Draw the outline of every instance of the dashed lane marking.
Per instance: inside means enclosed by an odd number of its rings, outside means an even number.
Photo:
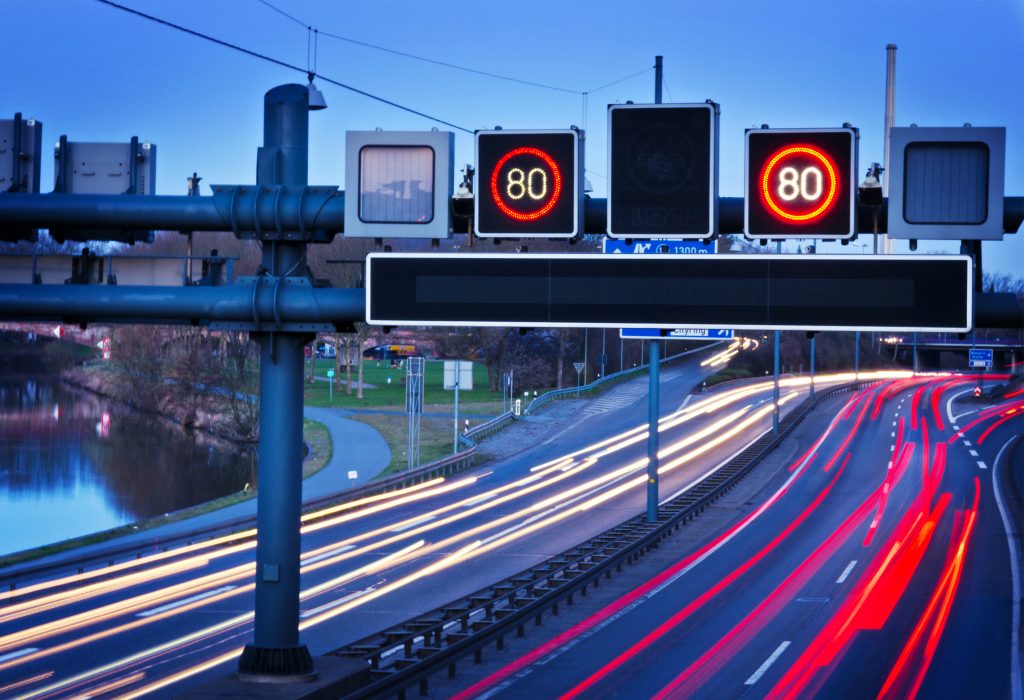
[[[784,652],[791,642],[789,641],[783,641],[760,667],[745,681],[745,685],[754,685],[767,671],[770,667]]]
[[[840,584],[844,583],[847,578],[857,564],[857,560],[852,560],[844,570],[835,583]]]

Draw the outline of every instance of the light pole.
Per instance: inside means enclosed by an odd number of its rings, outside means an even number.
[[[773,399],[773,411],[772,415],[773,433],[779,434],[779,391],[780,357],[781,332],[776,330],[774,334],[773,364],[774,372]]]

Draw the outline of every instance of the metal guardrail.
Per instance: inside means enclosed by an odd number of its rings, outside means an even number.
[[[484,648],[493,643],[502,651],[507,634],[525,635],[525,627],[531,620],[540,625],[546,611],[557,616],[561,602],[572,606],[575,595],[586,595],[587,589],[634,562],[732,488],[790,433],[812,409],[825,400],[873,382],[857,382],[825,390],[813,399],[807,399],[781,421],[779,435],[768,432],[719,469],[670,502],[659,507],[657,523],[649,523],[640,515],[532,568],[406,622],[336,650],[332,655],[364,660],[371,670],[371,683],[349,694],[345,698],[405,697],[405,691],[418,684],[420,694],[427,694],[429,678],[447,670],[449,679],[455,676],[457,663],[472,654],[474,663],[480,663]]]
[[[638,366],[607,375],[588,384],[582,386],[549,391],[533,399],[523,412],[527,415],[552,399],[579,393],[589,391],[603,384],[649,368],[649,362]],[[660,360],[660,365],[691,354],[705,350],[720,344],[725,341],[716,341],[708,344],[666,357]]]
[[[511,423],[515,421],[515,414],[510,411],[501,414],[469,430],[465,431],[459,435],[460,442],[468,447],[475,447],[477,443],[478,438],[486,437],[502,429]]]
[[[256,516],[243,516],[180,534],[135,541],[127,544],[114,545],[84,555],[41,564],[17,564],[0,569],[0,586],[15,590],[18,582],[67,571],[83,572],[88,569],[106,566],[153,551],[169,551],[172,547],[185,546],[238,532],[238,542],[253,536],[243,532],[256,526]],[[310,512],[322,507],[346,502],[418,484],[436,478],[451,475],[471,467],[476,455],[476,447],[471,448],[418,467],[330,495],[307,501],[303,504],[303,513]]]
[[[719,390],[720,388],[735,387],[762,382],[769,383],[774,381],[772,375],[757,377],[758,376],[746,377],[722,381],[709,386],[707,388],[708,393]],[[787,378],[791,378],[798,375],[790,373],[783,373],[779,375],[780,379]]]

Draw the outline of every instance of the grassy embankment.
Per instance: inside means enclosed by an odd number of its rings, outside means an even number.
[[[353,367],[352,375],[353,389],[350,395],[344,387],[335,386],[332,393],[327,378],[327,371],[334,368],[334,360],[315,360],[315,383],[308,382],[309,369],[307,363],[304,401],[309,406],[375,410],[379,412],[351,414],[347,417],[370,425],[382,435],[391,449],[392,461],[384,473],[389,474],[409,468],[407,454],[408,416],[405,412],[406,388],[405,380],[407,369],[403,367],[391,367],[389,362],[364,361],[363,398],[359,399],[354,385],[358,380],[357,368]],[[424,412],[420,420],[420,447],[419,464],[424,464],[452,454],[454,438],[453,412],[454,408],[454,391],[443,389],[443,360],[427,360],[424,369]],[[477,425],[501,413],[501,392],[489,391],[486,367],[479,363],[473,363],[473,389],[459,388],[459,431]],[[345,376],[343,368],[339,376],[343,381]]]

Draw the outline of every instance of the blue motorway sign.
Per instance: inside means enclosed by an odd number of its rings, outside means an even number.
[[[629,241],[622,239],[605,238],[603,248],[603,253],[620,254],[656,254],[660,253],[683,254],[712,254],[717,252],[717,241],[685,240],[666,240],[658,239]],[[654,328],[630,328],[620,330],[620,338],[719,339],[733,339],[733,331],[724,329],[673,329],[665,330]]]
[[[969,363],[971,367],[980,367],[991,368],[993,365],[993,349],[970,348],[969,353]]]
[[[628,241],[624,239],[615,239],[605,238],[603,252],[617,254],[625,253],[634,254],[666,253],[677,254],[711,254],[717,252],[717,241],[683,240],[665,240],[657,239]]]
[[[620,330],[620,337],[627,339],[631,338],[689,339],[731,339],[735,336],[732,329],[681,329],[663,330],[655,328],[627,328]]]

